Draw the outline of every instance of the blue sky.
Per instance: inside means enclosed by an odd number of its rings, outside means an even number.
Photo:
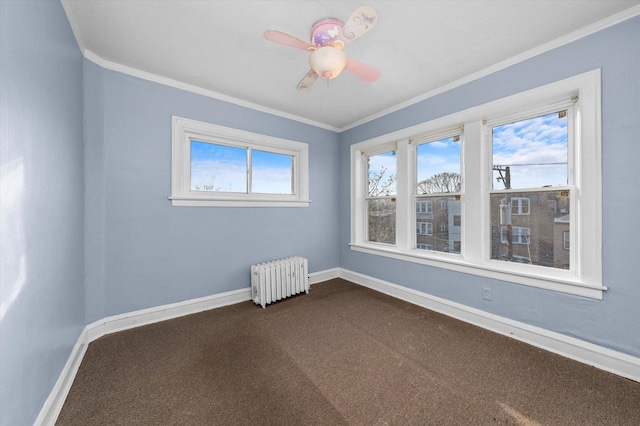
[[[461,146],[460,142],[454,142],[453,137],[450,137],[436,141],[422,144],[417,146],[417,182],[420,182],[434,175],[447,172],[460,174],[460,169],[461,165],[460,158],[461,152],[460,150]]]
[[[558,112],[499,126],[493,128],[493,165],[510,166],[512,188],[538,188],[548,185],[557,186],[567,185],[568,136],[567,117],[558,118]],[[495,181],[498,174],[494,171],[493,189],[504,189],[503,183]],[[564,163],[554,165],[548,163]]]
[[[191,142],[191,190],[247,193],[247,149],[196,141]],[[268,193],[291,194],[293,160],[291,156],[253,150],[252,155],[252,193]]]

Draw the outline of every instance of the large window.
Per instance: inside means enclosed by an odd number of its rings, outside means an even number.
[[[403,130],[352,145],[351,249],[542,288],[597,298],[602,298],[601,238],[600,74],[597,70]],[[381,192],[372,191],[372,176],[380,179],[376,188],[385,188],[383,178],[393,178],[393,184]]]
[[[172,193],[171,198],[173,206],[308,206],[308,147],[305,143],[274,138],[173,116],[172,161]]]

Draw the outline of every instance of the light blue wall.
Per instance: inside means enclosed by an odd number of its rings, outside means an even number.
[[[640,226],[634,215],[640,206],[635,160],[640,154],[639,53],[640,17],[340,134],[114,72],[82,59],[59,1],[0,1],[0,82],[1,192],[0,425],[31,424],[40,411],[84,326],[107,316],[247,287],[249,264],[292,255],[309,257],[311,273],[339,266],[640,357],[640,316],[636,314],[640,291],[639,268],[636,256]],[[600,302],[349,251],[349,148],[351,144],[598,67],[603,69],[604,283],[612,288]],[[171,155],[171,114],[310,144],[310,208],[173,208],[169,203]],[[481,300],[481,287],[492,286],[494,302]]]
[[[250,282],[249,265],[288,256],[299,255],[309,258],[309,272],[338,267],[339,262],[337,245],[338,200],[334,192],[338,185],[338,154],[337,133],[104,69],[85,61],[85,115],[87,191],[87,204],[87,268],[87,322],[112,315],[248,287]],[[172,207],[169,200],[171,176],[171,115],[198,120],[257,133],[309,143],[311,207],[306,208],[234,208]]]
[[[340,259],[342,267],[505,317],[574,337],[636,356],[640,356],[640,316],[638,309],[640,297],[640,265],[637,259],[640,229],[637,213],[640,208],[640,190],[637,171],[640,154],[640,117],[640,16],[622,23],[406,108],[342,133],[339,158],[341,182]],[[604,284],[610,287],[603,300],[599,301],[538,289],[352,251],[348,248],[349,236],[349,157],[351,144],[424,122],[516,93],[588,71],[602,68],[603,214],[603,268]],[[482,289],[485,285],[493,289],[493,302],[482,300]]]
[[[82,58],[62,7],[58,1],[34,2],[0,0],[0,136],[1,140],[0,171],[0,218],[0,425],[32,425],[59,376],[85,323],[84,313],[83,228],[84,185],[82,162],[83,152],[82,118]]]

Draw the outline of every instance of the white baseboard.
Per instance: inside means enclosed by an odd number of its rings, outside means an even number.
[[[65,400],[70,390],[88,346],[86,339],[87,332],[85,327],[74,346],[68,359],[62,371],[49,396],[45,402],[34,424],[35,425],[46,425],[44,426],[54,425],[63,406]]]
[[[251,292],[250,288],[246,288],[204,297],[136,311],[108,317],[90,324],[86,328],[88,333],[87,338],[88,343],[108,334],[179,317],[251,300]]]
[[[476,309],[342,268],[335,268],[309,274],[310,285],[336,278],[341,278],[411,303],[516,339],[535,346],[624,377],[640,382],[640,358],[635,357],[567,336],[505,318]],[[77,373],[89,343],[108,334],[208,310],[251,300],[251,289],[247,288],[108,317],[94,322],[86,326],[80,335],[60,376],[39,414],[35,425],[54,425]]]
[[[326,281],[340,277],[340,268],[333,268],[322,271],[309,274],[309,281],[310,285]]]
[[[488,313],[484,311],[381,280],[345,269],[340,268],[339,277],[352,282],[411,303],[521,341],[540,348],[635,381],[640,382],[640,358],[612,350],[607,348],[565,335]]]

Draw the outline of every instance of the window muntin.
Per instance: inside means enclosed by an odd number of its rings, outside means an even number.
[[[392,245],[396,243],[396,190],[397,172],[396,151],[393,149],[388,151],[366,155],[367,173],[367,193],[365,198],[367,215],[367,241]]]
[[[308,144],[247,132],[174,116],[172,120],[172,193],[170,198],[173,206],[220,206],[303,207],[309,205],[308,158]]]
[[[395,246],[369,245],[363,237],[364,204],[362,199],[352,195],[351,204],[352,210],[351,249],[359,251],[506,281],[600,299],[605,288],[602,282],[602,239],[600,101],[600,71],[596,70],[413,126],[352,145],[352,186],[353,194],[363,193],[361,179],[361,152],[375,150],[395,139],[398,151],[399,176],[397,200],[397,241]],[[451,256],[447,253],[420,250],[426,243],[416,242],[417,176],[413,134],[444,134],[440,129],[463,128],[465,143],[462,155],[463,186],[460,196],[461,210],[451,219],[461,225],[461,241],[453,244],[462,248],[460,256]],[[503,182],[495,180],[493,165],[492,128],[562,111],[572,109],[567,118],[568,141],[566,167],[566,182],[549,183],[554,187],[529,187],[516,181],[506,189]],[[533,192],[562,191],[561,198],[547,201],[545,208],[554,218],[554,253],[565,252],[566,257],[554,256],[554,267],[548,267],[528,263],[528,258],[516,254],[512,263],[491,258],[493,237],[500,241],[500,224],[492,225],[492,211],[502,198],[517,197],[530,198],[529,215],[513,215],[514,219],[535,216],[541,206],[534,206]],[[563,250],[565,230],[569,232],[569,250]],[[538,168],[552,168],[555,161],[547,161]],[[535,243],[534,229],[530,226],[530,245]],[[502,233],[506,241],[506,227]],[[568,208],[562,206],[566,201]]]

